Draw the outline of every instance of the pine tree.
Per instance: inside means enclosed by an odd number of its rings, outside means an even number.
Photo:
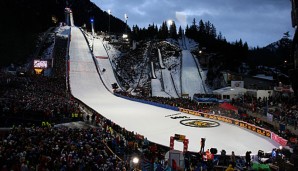
[[[204,20],[200,20],[199,25],[199,33],[202,34],[206,33],[205,25],[203,21]]]
[[[289,39],[290,36],[289,31],[288,31],[284,33],[283,38],[285,39]]]
[[[217,36],[216,29],[214,25],[212,23],[211,26],[210,35],[214,38],[218,37]]]
[[[131,34],[132,38],[132,39],[139,40],[139,34],[140,30],[138,26],[137,25],[133,25],[132,30],[132,34],[131,32],[132,36]]]
[[[217,36],[218,41],[219,40],[223,40],[223,37],[221,32],[220,31],[218,35]]]
[[[185,30],[185,34],[188,38],[190,34],[189,33],[189,26],[187,25]]]
[[[181,26],[179,27],[178,36],[181,37],[182,37],[183,33],[182,27]]]
[[[211,25],[210,21],[206,21],[208,22],[205,22],[205,32],[207,35],[211,35]]]
[[[167,23],[164,21],[161,26],[158,33],[158,37],[161,39],[166,39],[168,36],[168,30]]]
[[[197,33],[198,31],[195,18],[194,17],[193,22],[188,31],[188,35],[187,35],[189,38],[196,39]]]
[[[170,38],[177,39],[178,35],[177,37],[177,31],[176,26],[174,21],[173,20],[171,26],[170,24],[169,34],[170,32],[169,36]]]
[[[245,42],[243,46],[244,50],[247,51],[249,50],[247,42]]]

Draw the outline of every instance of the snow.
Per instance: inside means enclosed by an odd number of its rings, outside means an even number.
[[[181,96],[181,76],[180,78],[181,72],[181,66],[180,64],[181,58],[178,58],[173,56],[169,58],[168,58],[164,61],[166,68],[170,68],[171,69],[170,73],[174,81],[173,83],[174,85],[174,89],[175,87],[178,94],[178,96]],[[171,92],[174,91],[176,90],[171,90]],[[172,80],[171,83],[172,85]],[[172,86],[167,86],[170,87]]]
[[[100,73],[101,76],[105,84],[111,92],[113,90],[112,85],[112,84],[117,83],[119,86],[119,84],[115,76],[114,75],[114,71],[110,62],[110,59],[104,47],[103,40],[99,38],[95,38],[93,42],[93,53],[95,58],[96,58]]]
[[[180,47],[183,49],[182,52],[182,69],[181,73],[182,81],[182,94],[188,94],[190,98],[193,98],[193,95],[197,93],[204,94],[206,93],[206,89],[210,90],[208,89],[210,88],[204,88],[206,87],[205,83],[206,75],[200,67],[199,63],[196,63],[194,56],[191,54],[190,50],[193,48],[197,47],[197,45],[194,41],[189,39],[184,36],[183,37],[179,42]]]
[[[173,80],[171,76],[171,71],[170,71],[167,69],[162,69],[161,72],[162,73],[162,77],[164,84],[164,88],[165,92],[167,92],[171,97],[178,98],[179,96],[176,91],[175,88],[175,84],[174,86]]]
[[[68,37],[70,33],[70,27],[68,26],[61,26],[63,27],[59,27],[55,29],[55,31],[57,34],[57,36],[68,38]]]
[[[161,83],[159,79],[152,79],[151,82],[152,92],[152,96],[157,97],[170,97],[170,95],[163,91],[162,88]]]
[[[274,80],[273,77],[274,76],[267,76],[263,74],[257,74],[257,75],[253,77],[258,78],[269,80],[272,81]]]
[[[159,48],[158,50],[158,54],[160,67],[163,69],[165,68],[164,64],[163,63],[162,56]]]
[[[152,92],[152,96],[167,97],[179,98],[180,86],[180,76],[175,75],[176,74],[179,72],[176,72],[177,65],[174,57],[166,58],[170,60],[164,60],[161,53],[160,49],[158,49],[158,56],[160,69],[157,69],[156,72],[157,77],[152,77],[154,78],[158,78],[158,82],[157,80],[153,80],[153,83],[151,83]],[[176,79],[178,79],[177,83],[178,87],[178,89],[174,81]],[[175,71],[172,75],[172,69]],[[162,93],[160,94],[156,93],[158,92]],[[173,76],[174,74],[175,76],[174,78]]]
[[[203,69],[200,64],[197,58],[195,58],[195,61],[197,65],[199,73],[202,83],[205,93],[212,93],[212,90],[211,89],[206,83],[207,76],[208,70],[203,70]]]
[[[177,62],[173,56],[167,60],[165,60],[165,66],[163,60],[160,53],[160,51],[158,48],[159,60],[159,64],[162,65],[161,69],[155,71],[156,78],[158,78],[158,81],[156,80],[153,81],[154,84],[151,83],[152,92],[152,96],[165,97],[169,97],[178,98],[180,94],[179,92],[181,92],[180,89],[180,72],[176,71],[177,66],[176,62]],[[158,94],[157,92],[159,92],[163,94],[163,95]],[[177,81],[177,84],[173,83]]]
[[[195,152],[199,151],[200,145],[199,146],[201,137],[206,137],[206,144],[205,149],[216,148],[219,150],[225,149],[229,155],[233,150],[236,155],[245,155],[246,150],[252,151],[253,154],[257,154],[258,150],[262,150],[268,152],[279,145],[270,139],[259,135],[255,133],[230,124],[225,123],[218,121],[221,124],[217,127],[207,128],[188,127],[180,124],[180,119],[173,119],[167,116],[175,114],[182,116],[190,117],[190,119],[207,119],[196,116],[190,115],[183,113],[177,113],[177,111],[169,110],[145,104],[127,100],[117,97],[108,91],[104,86],[100,79],[93,61],[91,53],[81,31],[77,27],[72,27],[71,33],[72,35],[72,40],[70,43],[70,78],[70,86],[72,94],[105,117],[128,130],[145,136],[149,140],[165,146],[169,146],[171,136],[175,134],[181,134],[186,136],[189,140],[189,150]],[[183,144],[181,143],[175,143],[174,149],[183,150]],[[186,82],[189,84],[193,84],[193,82]],[[188,55],[186,51],[184,55]]]
[[[190,50],[198,46],[194,41],[184,37],[178,41],[171,39],[167,40],[172,44],[177,44],[181,49],[185,49],[182,52],[182,62],[174,57],[173,56],[164,60],[159,48],[158,50],[158,55],[159,63],[160,67],[161,77],[157,77],[160,81],[162,85],[162,90],[168,94],[172,97],[177,98],[181,96],[181,94],[188,94],[192,98],[195,93],[202,93],[211,92],[210,88],[207,87],[205,83],[206,77],[206,71],[203,71],[199,64],[191,54]],[[151,90],[157,92],[159,90],[153,90],[155,87]],[[183,64],[180,69],[180,63],[181,63]]]
[[[194,94],[199,93],[205,94],[204,86],[201,78],[196,65],[193,57],[189,50],[183,50],[182,53],[182,92],[183,94],[187,94],[192,98]]]
[[[156,76],[154,67],[154,63],[153,62],[149,63],[151,64],[151,74],[153,79],[156,79]]]
[[[241,87],[233,87],[233,88],[229,86],[230,87],[224,87],[213,91],[214,93],[223,94],[232,94],[230,93],[235,94],[242,94],[246,92],[246,89]]]

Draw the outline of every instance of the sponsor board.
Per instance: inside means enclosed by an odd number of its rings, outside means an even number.
[[[196,111],[194,111],[187,109],[179,108],[179,111],[182,112],[189,114],[191,114],[197,116],[201,116],[206,118],[220,121],[225,122],[227,123],[236,125],[242,128],[244,128],[252,131],[264,136],[271,138],[271,131],[258,127],[252,124],[247,123],[243,121],[239,121],[239,120],[223,116],[216,115],[204,113]],[[187,126],[191,126],[189,125],[185,124],[183,124]],[[182,124],[181,122],[181,121],[179,122]],[[199,122],[198,125],[200,124]],[[204,124],[206,123],[201,123]]]
[[[274,133],[272,133],[272,140],[273,140],[283,146],[286,146],[287,144],[287,140],[286,140]]]
[[[216,127],[220,125],[218,122],[210,120],[194,119],[184,119],[186,120],[182,120],[179,122],[183,125],[187,126],[192,127],[207,128]]]
[[[179,111],[184,113],[191,114],[197,116],[201,116],[201,113],[198,111],[188,110],[190,109],[179,108]]]
[[[231,81],[231,88],[234,88],[239,87],[244,88],[244,81]]]

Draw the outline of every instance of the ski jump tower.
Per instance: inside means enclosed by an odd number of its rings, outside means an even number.
[[[65,21],[66,25],[70,26],[74,26],[72,10],[69,8],[65,8],[65,12],[64,10],[65,14]]]

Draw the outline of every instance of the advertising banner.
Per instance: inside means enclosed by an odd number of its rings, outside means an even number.
[[[267,130],[246,122],[231,118],[219,115],[210,114],[196,111],[191,110],[182,108],[179,108],[179,111],[185,113],[194,115],[199,116],[205,117],[206,118],[220,121],[225,122],[227,123],[236,125],[243,128],[250,130],[259,134],[263,136],[265,136],[271,138],[271,131]]]
[[[283,138],[272,132],[271,135],[271,139],[283,146],[286,146],[287,144],[287,140],[286,140]]]
[[[239,87],[244,88],[244,81],[231,81],[231,86],[232,88]]]

